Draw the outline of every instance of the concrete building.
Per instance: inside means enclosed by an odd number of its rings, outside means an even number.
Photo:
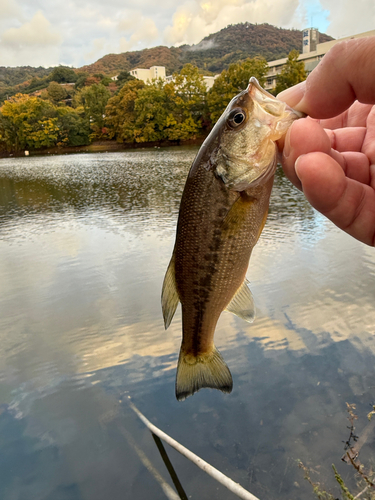
[[[140,68],[136,68],[130,71],[130,74],[136,78],[143,81],[146,83],[150,82],[154,79],[162,78],[160,79],[164,80],[166,79],[165,67],[161,66],[153,66],[152,68],[146,69]]]
[[[217,77],[221,75],[218,74],[214,76],[203,76],[204,83],[206,84],[206,88],[208,92],[212,87]]]
[[[166,82],[166,83],[170,82],[174,80],[174,76],[170,75],[166,76],[165,67],[161,66],[154,66],[149,69],[137,68],[130,71],[130,74],[136,78],[141,80],[146,83],[150,83],[154,79],[160,78]],[[202,76],[207,89],[207,92],[213,85],[215,80],[219,75],[213,76]],[[114,77],[111,78],[114,79]]]
[[[328,51],[336,44],[340,41],[371,36],[375,36],[375,30],[362,33],[323,43],[319,43],[318,34],[317,30],[314,28],[307,28],[303,33],[302,52],[298,58],[298,60],[304,62],[306,71],[309,73],[313,70]],[[276,87],[277,75],[280,74],[288,58],[281,59],[268,62],[269,69],[265,86],[265,90],[271,90]]]

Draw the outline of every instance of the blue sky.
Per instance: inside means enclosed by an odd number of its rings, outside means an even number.
[[[279,27],[303,29],[312,24],[321,31],[338,38],[375,29],[375,0],[178,0],[158,0],[140,0],[136,2],[129,0],[53,0],[0,0],[0,66],[14,66],[25,65],[40,66],[71,65],[77,67],[94,62],[105,54],[136,50],[159,45],[174,45],[198,43],[202,38],[231,24],[247,21],[251,23],[268,23]]]

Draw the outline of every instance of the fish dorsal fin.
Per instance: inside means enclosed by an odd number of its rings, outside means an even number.
[[[252,294],[248,286],[248,281],[247,278],[239,288],[229,304],[226,308],[226,310],[234,314],[248,322],[251,323],[254,321],[255,315],[255,307]]]
[[[176,286],[175,275],[175,258],[173,254],[164,278],[162,289],[162,296],[161,298],[165,329],[168,328],[172,320],[179,302],[179,298]]]

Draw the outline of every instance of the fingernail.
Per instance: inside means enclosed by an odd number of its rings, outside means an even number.
[[[287,159],[289,157],[291,149],[290,140],[290,128],[289,128],[285,137],[284,145],[282,154],[283,158]]]
[[[301,181],[301,180],[298,170],[298,165],[302,157],[305,156],[304,154],[302,155],[300,155],[297,159],[295,163],[295,166],[294,166],[296,174],[299,180]]]
[[[277,95],[278,99],[287,103],[290,107],[298,109],[298,105],[302,99],[305,93],[306,85],[306,80],[290,88],[283,91]]]

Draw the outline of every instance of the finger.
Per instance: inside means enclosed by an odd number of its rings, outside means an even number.
[[[375,105],[368,116],[367,121],[367,131],[362,148],[362,150],[366,155],[369,159],[371,164],[373,165],[373,169],[375,169]],[[373,183],[372,185],[375,190],[375,170],[374,172],[373,179]]]
[[[371,104],[363,104],[357,101],[352,104],[348,110],[335,117],[327,119],[319,120],[319,123],[325,128],[333,129],[347,127],[365,127],[367,123],[367,118],[373,107]]]
[[[295,163],[298,157],[304,154],[316,151],[321,151],[330,154],[331,148],[330,140],[322,127],[318,123],[313,120],[307,119],[300,119],[292,124],[285,137],[282,153],[282,163],[285,174],[289,179],[297,188],[301,189],[301,183],[295,171]]]
[[[302,189],[300,180],[295,170],[295,163],[299,156],[319,151],[329,155],[341,166],[345,175],[354,180],[370,185],[371,183],[371,172],[370,161],[366,154],[361,152],[361,148],[366,132],[365,128],[355,129],[346,136],[345,131],[351,132],[351,129],[342,129],[338,131],[324,130],[316,121],[308,119],[301,119],[294,123],[286,135],[282,157],[282,163],[285,174],[297,188]],[[342,150],[349,149],[349,151],[339,151]]]
[[[331,148],[336,150],[340,152],[349,151],[360,152],[366,135],[366,127],[348,127],[344,128],[335,130],[325,129],[325,133],[326,133],[330,140]]]
[[[323,58],[316,68],[311,72],[306,81],[281,93],[278,97],[296,109],[316,118],[328,118],[338,115],[348,109],[355,100],[368,104],[375,104],[375,88],[373,84],[375,80],[375,67],[373,63],[375,55],[375,37],[360,38],[337,43]]]
[[[363,184],[370,185],[371,181],[371,172],[369,160],[365,154],[356,152],[345,152],[340,155],[343,161],[339,161],[340,166],[342,167],[345,174],[348,178],[355,180]],[[332,153],[331,152],[331,156],[335,159]]]
[[[324,153],[317,152],[304,155],[299,158],[296,165],[296,171],[306,197],[315,208],[329,218],[332,222],[352,236],[365,243],[373,246],[375,234],[375,191],[370,187],[348,178],[339,164],[330,156]]]

